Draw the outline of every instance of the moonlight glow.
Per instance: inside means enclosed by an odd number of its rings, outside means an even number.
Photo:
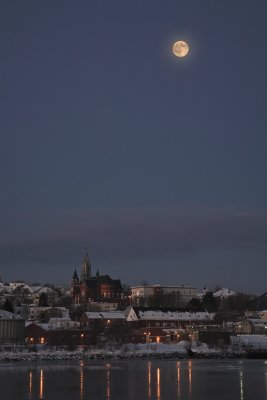
[[[175,56],[180,57],[184,57],[188,54],[189,50],[189,47],[187,43],[183,41],[178,41],[174,43],[173,48],[173,52]]]

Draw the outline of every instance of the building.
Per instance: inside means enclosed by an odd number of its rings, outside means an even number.
[[[25,321],[21,318],[14,314],[0,309],[0,345],[9,344],[24,344],[25,338]]]
[[[120,304],[123,300],[123,289],[120,280],[116,280],[112,279],[109,275],[100,275],[98,270],[95,276],[92,276],[91,271],[91,264],[89,258],[87,250],[82,262],[81,270],[80,279],[79,278],[76,269],[75,270],[72,278],[71,285],[71,295],[73,303],[77,305],[84,305],[88,304],[92,302],[105,302],[116,303]]]
[[[252,334],[253,332],[253,325],[250,319],[244,318],[238,321],[234,324],[234,332],[237,334],[246,334],[244,335]]]
[[[139,286],[131,287],[131,301],[133,305],[140,306],[144,306],[173,307],[186,307],[189,302],[193,299],[197,297],[197,288],[190,286],[183,286],[185,285],[177,286],[148,285],[141,285]]]
[[[258,318],[247,318],[249,319],[244,319],[238,322],[235,326],[235,332],[238,334],[250,334],[267,335],[267,320],[262,319]]]
[[[39,320],[39,321],[48,322],[49,319],[54,317],[55,318],[68,318],[69,316],[69,311],[67,308],[63,307],[45,307],[29,306],[28,309],[28,319],[32,321]]]
[[[253,332],[254,334],[263,335],[267,335],[267,320],[261,319],[251,319],[249,320],[253,327]]]
[[[86,327],[93,327],[96,325],[100,325],[103,327],[110,327],[113,325],[125,325],[126,323],[126,315],[121,311],[109,311],[105,312],[84,312],[81,317],[80,321],[81,323],[81,327],[85,328]]]
[[[26,325],[25,336],[25,340],[26,344],[31,346],[36,345],[41,345],[65,347],[73,349],[77,346],[82,346],[96,343],[96,339],[89,330],[84,330],[80,329],[79,324],[72,321],[63,320],[61,321],[51,321],[47,324],[42,324],[34,322],[30,323]]]
[[[267,310],[262,310],[264,311],[260,311],[259,314],[260,318],[264,320],[267,320]]]
[[[188,327],[192,327],[196,325],[208,325],[213,323],[214,314],[211,314],[207,312],[195,312],[167,310],[156,310],[144,308],[128,307],[126,311],[127,319],[128,322],[133,322],[135,326],[143,327],[148,328],[152,327],[171,328],[177,328],[184,329]]]
[[[144,341],[143,335],[149,335],[149,342],[178,342],[182,340],[189,340],[193,339],[193,335],[197,336],[198,330],[205,330],[210,328],[215,325],[213,319],[214,315],[207,312],[193,312],[169,310],[160,310],[144,308],[141,308],[129,306],[125,311],[126,319],[129,326],[134,332],[135,343],[139,337]]]

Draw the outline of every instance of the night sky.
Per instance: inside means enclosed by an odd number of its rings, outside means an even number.
[[[75,266],[79,272],[84,250],[88,246],[93,271],[109,275],[131,285],[145,280],[152,284],[191,284],[201,289],[205,285],[211,288],[218,284],[235,290],[261,294],[267,290],[267,72],[267,0],[133,0],[45,0],[1,0],[0,5],[0,170],[0,274],[4,281],[23,279],[29,282],[69,283]],[[177,40],[186,40],[190,47],[189,56],[179,59],[172,54],[172,45]]]

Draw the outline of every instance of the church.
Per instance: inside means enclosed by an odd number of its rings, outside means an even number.
[[[84,257],[82,262],[81,269],[80,280],[79,278],[76,269],[75,270],[72,278],[71,285],[71,294],[73,303],[77,305],[85,305],[91,302],[113,302],[121,303],[123,296],[123,289],[120,280],[116,280],[112,279],[109,275],[100,275],[98,269],[95,276],[92,276],[91,271],[91,264],[89,258],[88,252],[86,249]]]

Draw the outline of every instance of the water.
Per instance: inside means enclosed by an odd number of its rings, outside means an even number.
[[[40,363],[33,364],[19,363],[0,363],[0,400],[35,400],[39,399],[58,400],[185,400],[267,400],[267,361],[261,360],[188,360],[177,361],[173,360],[142,360],[114,361],[110,362],[89,360],[91,361]]]

